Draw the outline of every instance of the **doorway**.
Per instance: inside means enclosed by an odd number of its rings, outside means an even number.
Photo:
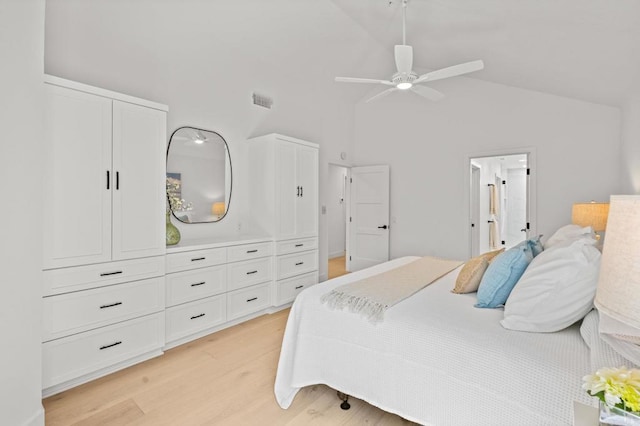
[[[346,274],[346,258],[347,208],[348,203],[347,196],[347,181],[349,174],[349,170],[347,167],[329,164],[328,179],[328,200],[327,205],[328,241],[328,279],[330,279]]]
[[[532,165],[532,157],[530,152],[523,152],[500,155],[482,156],[471,157],[469,162],[470,190],[469,194],[470,252],[472,257],[477,256],[482,253],[503,248],[507,249],[516,245],[527,238],[532,229],[530,180]]]

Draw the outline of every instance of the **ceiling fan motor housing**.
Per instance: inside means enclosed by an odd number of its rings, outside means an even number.
[[[396,85],[400,84],[401,83],[413,83],[418,77],[418,76],[415,72],[411,71],[409,72],[398,72],[393,75],[391,81]]]

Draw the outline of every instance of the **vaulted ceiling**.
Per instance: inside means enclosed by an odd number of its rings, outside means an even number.
[[[407,44],[414,46],[414,67],[422,70],[435,69],[475,59],[484,59],[485,69],[469,76],[489,81],[609,105],[621,105],[628,99],[640,95],[640,0],[409,0],[407,7]],[[388,73],[394,72],[392,45],[402,43],[401,0],[330,0],[389,51]],[[362,71],[369,77],[388,78],[387,75],[374,76]]]

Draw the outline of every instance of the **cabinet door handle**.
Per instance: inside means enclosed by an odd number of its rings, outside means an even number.
[[[295,287],[296,290],[299,289],[303,288],[304,286],[305,285],[300,285]]]
[[[296,265],[294,266],[299,266],[304,264],[304,262],[299,262],[294,264]]]
[[[203,257],[199,257],[201,258],[195,258],[191,259],[192,262],[197,261],[205,260],[207,258]]]
[[[304,187],[300,186],[300,197],[303,197],[303,188]]]
[[[122,344],[122,341],[118,341],[111,344],[105,345],[100,347],[99,350],[103,350],[106,349]]]
[[[119,190],[119,171],[116,171],[116,190]]]
[[[250,271],[245,274],[249,275],[254,274],[258,272],[257,270],[252,270],[254,271]]]
[[[114,271],[112,272],[99,273],[101,277],[108,276],[116,275],[121,274],[124,272],[122,271]]]
[[[252,250],[248,250],[247,253],[256,253],[259,251],[256,249]]]
[[[189,286],[193,287],[200,286],[205,284],[207,282],[197,282],[199,283],[194,283]]]
[[[303,244],[297,244],[295,245],[296,249],[298,247],[302,247],[305,245]]]
[[[110,172],[108,169],[106,172],[106,189],[109,190],[110,188]]]
[[[297,186],[297,197],[300,197],[300,186]]]
[[[115,303],[103,305],[100,306],[100,309],[104,309],[117,306],[122,305],[122,302],[115,302]]]
[[[254,298],[247,299],[246,302],[250,302],[254,301],[258,299],[257,297],[252,297]]]
[[[191,320],[196,319],[202,317],[206,316],[205,315],[205,313],[201,313],[201,314],[193,316],[190,318]]]

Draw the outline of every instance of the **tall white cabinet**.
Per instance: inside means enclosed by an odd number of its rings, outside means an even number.
[[[46,99],[45,112],[45,196],[43,214],[43,309],[43,386],[45,395],[161,353],[164,343],[165,273],[165,159],[167,106],[59,78],[47,76],[45,80]]]
[[[278,306],[292,301],[298,293],[305,288],[318,282],[318,144],[278,134],[271,134],[249,139],[248,147],[251,175],[251,209],[260,227],[275,238],[275,279],[272,294],[273,305]]]

